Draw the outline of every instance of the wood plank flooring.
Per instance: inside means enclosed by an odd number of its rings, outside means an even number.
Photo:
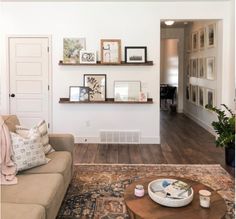
[[[111,144],[80,144],[76,145],[74,160],[75,164],[84,163],[104,163],[111,164],[109,163],[130,164],[204,164],[220,164],[234,177],[234,168],[231,168],[225,165],[224,150],[220,148],[215,148],[215,137],[208,132],[193,121],[182,114],[170,114],[172,113],[162,111],[161,114],[160,132],[161,138],[161,145],[153,144],[127,145]]]

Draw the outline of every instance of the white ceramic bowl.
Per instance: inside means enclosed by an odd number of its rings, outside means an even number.
[[[155,187],[156,186],[162,187],[162,182],[165,180],[171,183],[177,180],[173,179],[158,179],[149,183],[148,188],[148,193],[151,199],[157,203],[164,206],[171,207],[182,207],[188,205],[193,199],[194,192],[192,188],[190,190],[187,197],[182,199],[174,199],[166,197],[164,198],[160,196],[159,196],[153,192],[152,192],[151,188]]]

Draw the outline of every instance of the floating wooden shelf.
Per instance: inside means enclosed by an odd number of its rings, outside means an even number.
[[[148,97],[147,102],[128,101],[114,101],[114,98],[107,98],[106,101],[85,101],[87,102],[83,101],[70,101],[69,98],[60,98],[59,103],[66,104],[153,104],[153,99]]]
[[[63,63],[63,62],[61,59],[59,62],[59,65],[74,66],[151,66],[153,65],[153,61],[148,61],[145,63],[127,63],[123,61],[119,64],[104,64],[100,62],[98,62],[95,64],[90,64],[74,63]]]

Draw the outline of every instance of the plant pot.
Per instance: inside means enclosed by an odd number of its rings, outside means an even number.
[[[226,164],[232,167],[235,167],[235,148],[229,148],[229,147],[227,148],[226,146],[225,151],[225,158]]]

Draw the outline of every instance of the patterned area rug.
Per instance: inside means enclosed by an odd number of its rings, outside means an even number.
[[[127,214],[123,198],[125,188],[131,183],[142,178],[153,176],[175,176],[198,181],[210,187],[218,192],[225,200],[227,207],[227,213],[224,219],[231,219],[235,218],[234,191],[234,179],[219,165],[139,165],[114,165],[81,165],[75,166],[75,172],[73,178],[61,207],[57,219],[76,219],[80,218],[109,219],[126,219],[130,218]]]

